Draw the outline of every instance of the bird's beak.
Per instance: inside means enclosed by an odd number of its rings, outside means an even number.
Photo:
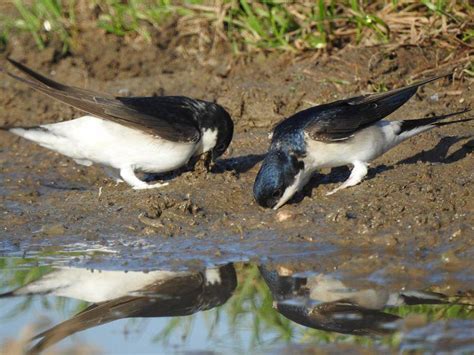
[[[278,209],[285,204],[289,200],[293,197],[294,193],[293,189],[289,188],[287,188],[282,196],[278,202],[273,208],[273,210],[277,210]]]
[[[304,186],[306,180],[303,176],[303,174],[301,170],[295,177],[295,179],[294,183],[286,188],[282,196],[278,202],[273,208],[273,210],[276,210],[282,206],[292,198],[299,190],[301,186]]]
[[[288,201],[286,200],[280,199],[280,200],[273,208],[273,210],[277,210],[278,209],[282,206]]]

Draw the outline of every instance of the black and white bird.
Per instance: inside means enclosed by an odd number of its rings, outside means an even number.
[[[301,325],[312,328],[348,334],[364,335],[375,334],[389,334],[397,329],[389,325],[399,320],[399,316],[385,312],[385,309],[406,306],[424,304],[450,304],[469,305],[469,303],[458,302],[460,297],[451,297],[435,292],[419,290],[391,292],[384,288],[367,288],[355,289],[331,275],[319,274],[305,277],[282,275],[275,269],[260,265],[259,270],[271,292],[274,302],[274,308],[285,317]]]
[[[443,119],[466,111],[442,116],[411,120],[389,121],[383,119],[407,102],[416,92],[418,87],[443,77],[439,76],[427,79],[402,88],[383,93],[359,96],[313,107],[299,112],[278,124],[273,131],[271,145],[256,178],[253,190],[255,199],[261,206],[277,209],[283,205],[302,189],[317,169],[350,165],[354,166],[350,176],[343,184],[331,191],[328,195],[357,184],[367,175],[369,162],[380,156],[403,141],[420,133],[436,127],[457,122],[437,122]]]
[[[74,159],[77,163],[88,166],[96,163],[113,169],[118,172],[117,176],[135,189],[157,188],[166,185],[162,183],[149,184],[139,179],[134,172],[161,173],[175,170],[187,164],[190,158],[209,152],[213,160],[223,154],[231,142],[233,134],[233,121],[224,108],[217,104],[181,96],[135,97],[119,97],[63,85],[41,75],[20,63],[9,59],[11,64],[29,77],[24,79],[6,71],[10,76],[51,97],[87,113],[85,116],[68,121],[31,127],[2,127],[13,133]]]
[[[75,333],[124,318],[133,318],[170,317],[185,316],[217,307],[225,303],[232,295],[237,285],[236,271],[232,263],[222,266],[210,267],[200,271],[178,271],[156,270],[147,272],[107,270],[94,270],[70,267],[58,268],[36,280],[9,292],[0,294],[0,299],[4,298],[40,295],[46,294],[92,302],[87,308],[70,318],[35,336],[32,341],[39,340],[27,353],[38,353],[67,337]]]

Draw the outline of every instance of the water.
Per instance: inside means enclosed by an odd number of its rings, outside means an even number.
[[[192,269],[181,267],[146,271],[111,268],[89,269],[77,262],[82,257],[68,253],[24,257],[14,256],[0,258],[2,291],[0,341],[4,353],[21,353],[23,348],[33,352],[48,349],[63,352],[76,351],[110,353],[186,353],[190,352],[229,353],[293,353],[307,348],[332,352],[365,350],[374,351],[451,351],[474,352],[474,298],[471,290],[442,292],[435,288],[422,290],[391,290],[379,284],[355,284],[335,273],[324,274],[312,269],[295,272],[287,265],[277,264],[229,263]],[[39,333],[38,339],[28,341]],[[106,259],[107,253],[102,251],[102,257]]]

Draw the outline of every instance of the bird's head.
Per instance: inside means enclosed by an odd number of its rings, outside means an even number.
[[[224,153],[230,144],[233,136],[234,126],[233,122],[228,112],[220,105],[212,103],[208,103],[206,111],[201,120],[202,142],[202,149],[201,153],[211,152],[212,159],[213,161]]]
[[[254,196],[259,205],[263,207],[277,209],[287,202],[298,191],[303,187],[304,183],[303,175],[304,171],[304,162],[298,159],[298,155],[294,153],[280,150],[271,150],[267,155],[257,175],[253,188]]]

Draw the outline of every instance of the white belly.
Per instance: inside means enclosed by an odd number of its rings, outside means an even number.
[[[195,144],[189,143],[171,142],[116,123],[91,116],[85,116],[74,120],[41,126],[52,133],[50,139],[44,136],[42,140],[25,137],[36,141],[41,145],[77,160],[85,160],[119,169],[125,166],[130,166],[137,170],[159,173],[174,170],[186,164],[195,151]]]
[[[27,285],[16,292],[18,294],[52,293],[57,296],[79,299],[89,302],[102,302],[132,294],[152,284],[189,274],[186,272],[152,271],[147,273],[141,272],[106,271],[75,268],[63,268],[46,275],[38,280]]]
[[[348,165],[355,161],[369,162],[383,154],[399,142],[395,138],[395,133],[399,127],[399,123],[395,121],[379,121],[374,125],[358,131],[353,137],[343,141],[328,143],[307,139],[308,143],[307,149],[309,154],[306,162],[310,167],[317,168],[328,168]]]

